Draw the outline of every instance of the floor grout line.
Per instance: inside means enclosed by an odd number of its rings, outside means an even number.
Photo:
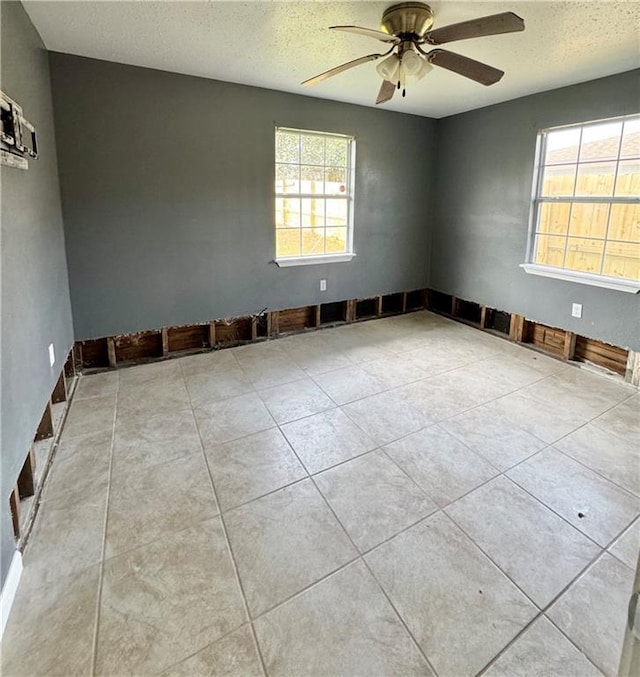
[[[220,521],[223,531],[227,549],[233,568],[237,584],[244,606],[246,618],[248,619],[255,650],[256,650],[264,676],[267,677],[266,664],[257,637],[243,585],[240,576],[237,563],[232,548],[226,523],[222,513],[216,490],[200,430],[195,414],[192,406],[192,415],[200,440],[202,455],[208,475],[210,484],[215,502],[219,512]],[[181,367],[181,372],[184,380],[184,375]]]
[[[416,648],[436,677],[438,674],[424,652],[411,631],[382,586],[374,574],[364,556],[351,536],[351,535],[338,516],[330,502],[320,489],[317,484],[313,475],[309,475],[309,471],[291,443],[287,441],[291,449],[298,459],[307,473],[316,491],[320,496],[338,524],[350,542],[358,556],[358,557],[347,565],[352,564],[359,561],[362,562],[393,610],[396,616],[413,642]]]
[[[328,500],[318,486],[313,476],[309,477],[315,488],[317,493],[321,496],[325,504],[351,543],[356,553],[358,553],[358,557],[355,561],[361,561],[364,565],[393,610],[396,616],[413,642],[416,648],[436,677],[439,677],[432,664],[412,633],[385,590],[376,577],[370,567],[357,545],[340,519]],[[297,454],[292,445],[290,445],[293,452]],[[302,461],[298,456],[298,460],[302,463]]]
[[[107,486],[106,490],[105,511],[103,526],[103,535],[99,571],[97,598],[94,627],[90,673],[93,677],[96,672],[99,633],[99,628],[101,612],[102,594],[104,582],[104,575],[106,559],[106,551],[108,520],[110,506],[111,488],[114,457],[115,433],[118,403],[119,385],[120,378],[118,374],[117,383],[114,400],[113,421],[112,425],[110,453]]]

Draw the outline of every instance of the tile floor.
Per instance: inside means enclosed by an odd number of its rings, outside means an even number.
[[[626,607],[640,547],[640,397],[635,389],[425,312],[421,312],[80,378],[26,553],[24,574],[3,642],[2,675],[266,675],[270,677],[420,675],[463,676],[615,676],[623,637]]]

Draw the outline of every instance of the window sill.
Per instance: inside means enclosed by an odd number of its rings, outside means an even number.
[[[536,264],[526,263],[520,265],[527,273],[541,276],[584,284],[635,294],[640,291],[640,282],[620,278],[610,277],[552,267]]]
[[[280,267],[287,267],[320,264],[343,262],[351,261],[356,255],[355,253],[347,253],[345,254],[324,255],[314,256],[290,257],[275,259],[275,263]]]

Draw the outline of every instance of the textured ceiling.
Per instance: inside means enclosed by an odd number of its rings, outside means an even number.
[[[26,10],[50,50],[365,105],[373,105],[381,81],[373,63],[367,63],[307,90],[299,85],[302,80],[341,63],[370,53],[383,51],[384,44],[369,38],[326,30],[331,24],[354,24],[378,29],[381,13],[393,2],[238,2],[74,1],[24,0]],[[534,93],[640,67],[640,1],[575,1],[491,2],[434,0],[430,3],[435,15],[435,27],[509,10],[525,18],[526,32],[450,43],[446,48],[501,68],[507,73],[500,82],[488,88],[437,67],[420,82],[410,82],[405,100],[398,96],[384,108],[431,117],[441,117]]]

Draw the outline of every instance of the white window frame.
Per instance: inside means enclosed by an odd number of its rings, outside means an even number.
[[[351,261],[356,255],[354,248],[354,213],[356,144],[354,136],[335,133],[276,126],[274,134],[274,142],[278,132],[281,131],[310,136],[320,136],[324,138],[340,138],[349,140],[346,194],[342,199],[346,199],[348,216],[347,221],[347,252],[313,255],[304,255],[289,257],[275,257],[274,261],[280,267],[285,267],[344,262]],[[332,199],[342,198],[338,195],[295,193],[281,193],[274,190],[274,208],[276,199],[290,197],[309,198],[328,197]],[[274,171],[277,163],[275,153],[273,163]],[[274,209],[274,236],[276,230]]]
[[[640,204],[640,197],[629,196],[619,197],[610,196],[578,197],[574,196],[569,199],[565,196],[540,196],[542,186],[545,163],[547,138],[549,133],[561,129],[581,128],[581,130],[605,122],[615,122],[638,118],[638,113],[629,115],[561,126],[550,127],[539,131],[537,139],[528,236],[525,263],[519,265],[526,273],[636,294],[640,291],[640,281],[549,266],[535,263],[536,234],[540,211],[540,205],[546,202],[599,203],[607,202],[611,204],[631,203]],[[620,145],[616,162],[620,160]]]

